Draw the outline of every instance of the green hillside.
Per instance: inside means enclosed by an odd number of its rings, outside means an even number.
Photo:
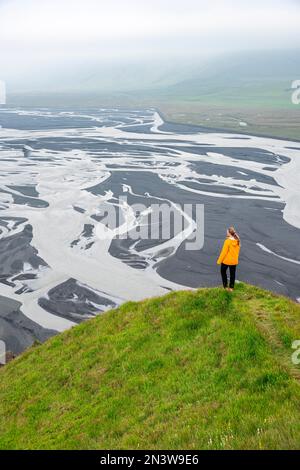
[[[234,294],[216,288],[172,293],[166,296],[137,303],[130,302],[51,339],[42,345],[36,346],[0,370],[0,449],[6,449],[150,449],[246,449],[292,449],[300,447],[300,367],[291,364],[292,342],[300,338],[300,306],[287,299],[244,284],[239,284]]]

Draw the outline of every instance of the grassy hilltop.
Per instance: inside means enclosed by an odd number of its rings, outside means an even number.
[[[234,294],[216,288],[172,293],[166,296],[137,303],[130,302],[53,338],[42,345],[35,346],[0,370],[0,449],[107,449],[111,448],[204,449],[287,449],[300,448],[300,366],[293,365],[291,359],[291,343],[300,337],[300,306],[287,299],[244,284],[239,284]]]

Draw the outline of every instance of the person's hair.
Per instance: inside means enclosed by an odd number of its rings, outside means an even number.
[[[236,231],[234,227],[233,228],[232,226],[228,228],[228,231],[231,236],[236,240],[237,240],[239,245],[241,244],[240,238]]]

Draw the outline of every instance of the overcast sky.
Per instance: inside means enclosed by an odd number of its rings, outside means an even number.
[[[98,60],[123,60],[149,57],[204,56],[208,53],[239,49],[296,48],[300,43],[300,0],[105,0],[0,0],[0,74],[8,76],[20,72],[20,66],[37,67],[39,63],[68,60],[78,60],[83,57]]]

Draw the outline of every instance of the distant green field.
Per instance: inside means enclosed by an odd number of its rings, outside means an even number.
[[[44,344],[32,348],[0,370],[0,449],[298,449],[300,444],[300,366],[293,365],[291,358],[293,341],[300,338],[300,306],[287,299],[244,284],[239,284],[233,295],[219,288],[171,293],[167,296],[136,303],[130,302],[117,309],[101,315],[49,340]]]
[[[300,140],[300,105],[292,104],[291,80],[281,80],[245,81],[234,85],[224,79],[223,81],[217,80],[208,82],[199,80],[153,90],[133,91],[114,93],[59,93],[43,95],[12,95],[9,99],[10,105],[49,106],[69,106],[73,107],[88,106],[108,106],[133,107],[137,108],[154,107],[160,110],[166,120],[179,123],[191,124],[243,133],[271,136],[296,140]]]
[[[211,104],[205,103],[199,100],[198,102],[179,102],[177,103],[165,102],[158,103],[158,107],[167,121],[205,126],[206,127],[257,135],[263,135],[285,139],[300,140],[300,107],[295,109],[276,108],[242,107],[221,105],[212,103]]]
[[[224,82],[224,86],[208,84],[188,89],[180,88],[174,88],[166,93],[151,98],[167,120],[175,122],[194,124],[208,127],[261,135],[300,140],[300,105],[294,105],[291,100],[292,94],[291,85],[289,81],[270,82],[258,83],[253,82],[241,84],[232,88]]]

